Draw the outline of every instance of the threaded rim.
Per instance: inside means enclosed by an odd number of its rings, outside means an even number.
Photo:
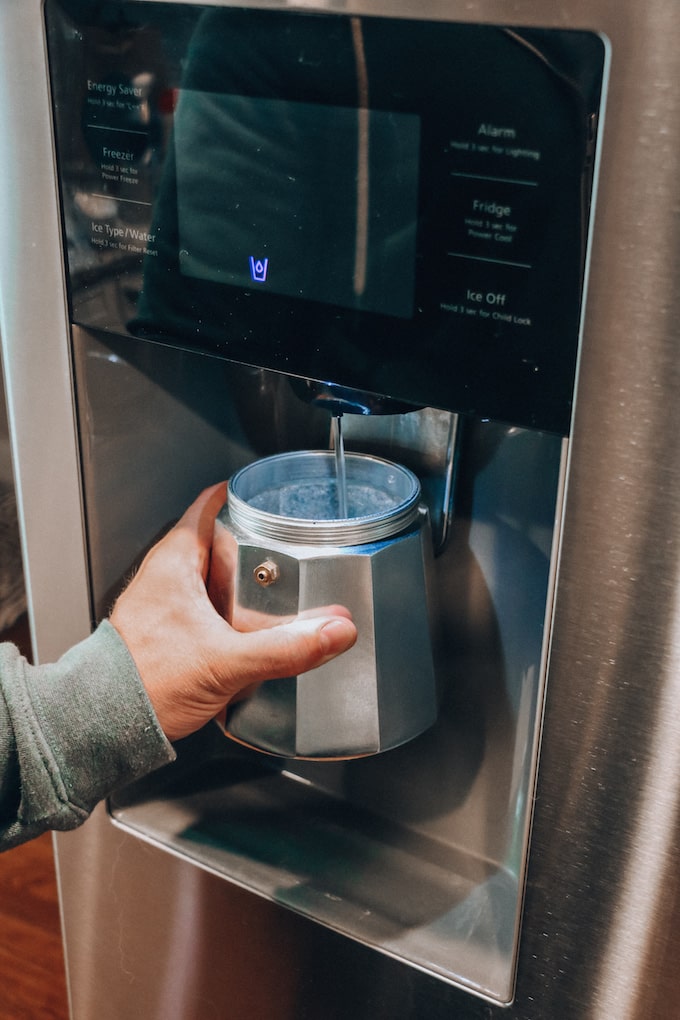
[[[253,500],[271,492],[275,502],[277,487],[288,490],[316,484],[331,484],[335,478],[335,458],[331,451],[300,451],[276,455],[253,462],[236,473],[229,482],[228,513],[232,523],[262,538],[301,545],[355,545],[380,541],[393,536],[409,527],[418,517],[421,489],[417,477],[404,466],[370,455],[349,453],[345,456],[348,487],[355,485],[366,486],[375,491],[376,501],[383,504],[378,511],[353,517],[330,519],[286,515],[251,505]]]

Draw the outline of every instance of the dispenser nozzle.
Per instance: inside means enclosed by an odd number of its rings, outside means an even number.
[[[295,377],[291,379],[291,386],[296,395],[310,405],[323,408],[336,417],[345,413],[361,415],[369,415],[400,414],[417,409],[415,405],[386,396],[341,386],[335,383]]]

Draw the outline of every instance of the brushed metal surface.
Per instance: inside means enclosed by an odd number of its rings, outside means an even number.
[[[678,92],[677,12],[670,3],[655,3],[642,10],[630,6],[617,24],[605,24],[605,10],[591,5],[611,39],[612,64],[587,311],[580,369],[548,696],[527,902],[527,918],[537,909],[545,921],[541,932],[526,924],[520,967],[520,989],[528,976],[544,985],[539,1015],[650,1018],[675,1015],[678,987],[670,962],[678,953],[677,899],[678,614],[678,384],[679,210],[677,180],[680,153]],[[532,1015],[527,991],[517,999],[524,1015]]]
[[[678,366],[679,283],[680,60],[676,0],[561,0],[428,0],[428,4],[372,3],[374,12],[600,31],[610,40],[611,70],[556,602],[552,651],[515,1003],[506,1011],[394,964],[328,932],[320,931],[263,901],[254,901],[211,875],[111,830],[102,807],[82,831],[58,839],[69,960],[86,976],[73,999],[76,1020],[107,1014],[91,1004],[109,996],[111,1019],[126,1015],[120,999],[126,989],[140,1003],[139,1016],[394,1018],[632,1018],[644,1020],[674,1015],[678,991],[678,772],[679,722],[678,492],[680,488]],[[37,613],[51,628],[38,652],[45,657],[88,629],[78,522],[74,540],[53,547],[36,521],[49,506],[51,533],[74,534],[73,492],[77,491],[70,385],[60,344],[65,332],[64,296],[37,240],[55,242],[56,231],[39,0],[0,3],[2,102],[2,173],[3,300],[2,325],[19,486],[26,517],[26,554]],[[146,881],[149,900],[158,895],[172,905],[172,922],[159,929],[143,898],[113,877],[136,873]],[[113,917],[118,935],[116,967],[97,954],[102,913]],[[163,1002],[145,1002],[145,977],[160,967]],[[197,961],[191,982],[178,987],[173,961]],[[278,999],[275,1013],[263,998],[263,973]],[[199,947],[190,936],[199,918],[209,934]],[[238,972],[232,947],[238,945],[250,965]],[[49,430],[35,409],[49,396]],[[165,949],[152,961],[144,950],[153,941]],[[39,362],[46,367],[48,382],[29,371]],[[34,166],[25,194],[22,166]],[[362,11],[365,3],[327,6]],[[209,936],[217,916],[226,928]],[[32,306],[40,319],[23,317]]]
[[[8,415],[24,554],[24,571],[29,601],[33,609],[30,617],[34,656],[48,662],[88,633],[90,623],[77,442],[74,418],[67,316],[61,260],[52,256],[61,250],[61,229],[55,191],[54,156],[40,3],[29,3],[17,8],[4,3],[0,10],[0,171],[3,181],[0,197],[0,275],[2,282],[0,321]],[[57,596],[53,582],[56,573],[64,579]],[[45,514],[53,515],[54,531],[45,527]]]
[[[231,538],[235,572],[233,605],[224,613],[239,630],[239,617],[278,620],[338,602],[350,610],[358,631],[357,643],[346,655],[307,673],[269,682],[228,708],[224,732],[246,745],[290,758],[339,759],[383,752],[413,739],[434,724],[437,716],[437,693],[428,605],[435,598],[426,581],[431,574],[432,542],[427,513],[424,507],[416,524],[388,540],[343,548],[299,545],[267,540],[255,532],[237,527],[225,512],[218,517]],[[264,588],[254,580],[254,572],[264,559],[280,565],[281,579]]]

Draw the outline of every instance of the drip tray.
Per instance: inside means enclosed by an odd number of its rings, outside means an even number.
[[[512,998],[517,880],[510,872],[358,807],[296,775],[272,766],[269,760],[232,747],[213,726],[179,745],[179,761],[117,794],[108,805],[113,822],[145,840],[194,861],[196,865],[377,950],[496,1001],[507,1002]]]

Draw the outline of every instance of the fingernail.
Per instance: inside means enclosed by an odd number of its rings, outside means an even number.
[[[323,625],[319,632],[323,650],[326,655],[336,655],[352,646],[356,639],[356,629],[353,623],[345,618],[334,618]]]

